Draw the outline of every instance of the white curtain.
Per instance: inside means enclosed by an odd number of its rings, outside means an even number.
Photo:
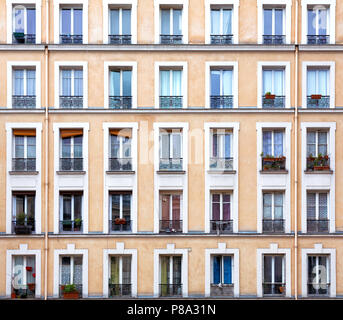
[[[274,218],[277,219],[282,219],[283,217],[283,195],[280,193],[275,193],[274,196]]]
[[[274,92],[272,92],[276,95],[283,96],[284,94],[284,71],[282,70],[274,70]]]
[[[222,70],[222,94],[225,95],[232,95],[232,74],[233,74],[232,70]]]
[[[83,71],[81,70],[74,70],[74,95],[77,96],[83,96]]]
[[[36,82],[36,71],[34,70],[27,70],[27,95],[34,95],[36,94],[36,90],[35,86]]]
[[[71,96],[71,75],[72,71],[70,70],[62,70],[62,95],[65,96]]]
[[[279,156],[283,156],[283,132],[274,132],[274,156],[279,157]]]
[[[223,10],[223,34],[226,35],[232,34],[231,26],[232,24],[232,11],[230,10]]]
[[[179,133],[174,133],[172,134],[173,144],[173,158],[181,158],[181,134]]]
[[[170,140],[169,142],[170,137],[169,134],[165,133],[163,133],[160,135],[161,139],[160,142],[161,158],[165,159],[169,159],[170,155]]]
[[[318,94],[320,94],[326,96],[328,95],[328,71],[326,70],[318,70]]]
[[[211,34],[214,35],[219,35],[220,33],[220,11],[218,10],[211,10]]]
[[[272,70],[263,70],[263,94],[268,93],[266,92],[271,92],[273,95],[272,88]]]
[[[264,193],[263,196],[263,218],[267,219],[271,219],[272,217],[272,194],[270,193]]]
[[[165,71],[160,71],[160,95],[163,96],[169,96],[170,94],[170,71],[168,70],[169,71],[163,70]]]
[[[110,96],[120,96],[120,71],[110,71]]]
[[[172,84],[173,89],[172,90],[172,96],[181,96],[181,87],[182,75],[182,71],[180,70],[173,70],[172,73],[173,77],[172,78],[173,83]]]
[[[24,95],[24,70],[15,70],[14,73],[14,95]]]

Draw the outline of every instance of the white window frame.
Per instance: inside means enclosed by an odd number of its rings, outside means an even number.
[[[162,136],[168,136],[169,142],[169,157],[172,159],[177,159],[175,158],[174,157],[173,136],[176,135],[180,135],[180,150],[179,150],[181,160],[183,157],[183,132],[184,131],[180,130],[182,132],[165,132],[163,128],[160,128],[159,137],[159,154],[160,160],[162,157]],[[172,130],[174,129],[169,129]]]
[[[262,153],[263,151],[263,132],[272,132],[271,138],[272,136],[271,143],[272,152],[271,155],[274,156],[275,156],[274,143],[274,138],[275,132],[278,132],[282,131],[283,135],[282,146],[283,144],[283,157],[285,152],[285,148],[286,136],[285,138],[286,133],[284,129],[283,131],[283,128],[270,128],[272,129],[264,128],[266,129],[262,129]],[[266,156],[265,154],[264,156]]]
[[[308,135],[309,132],[314,132],[315,134],[315,147],[316,149],[315,154],[312,155],[315,157],[317,157],[319,153],[318,151],[319,145],[319,138],[318,136],[320,132],[325,132],[327,135],[327,142],[326,140],[327,152],[328,150],[327,154],[330,155],[329,150],[330,152],[330,137],[329,130],[320,130],[316,129],[318,130],[307,130],[306,135],[306,157],[307,155]]]
[[[330,195],[329,191],[325,190],[322,191],[318,190],[309,190],[308,188],[306,196],[306,208],[308,208],[307,203],[307,198],[309,193],[311,193],[315,194],[315,220],[319,220],[319,194],[326,194],[327,204],[327,218],[330,222]],[[306,209],[306,215],[308,219],[307,213],[307,211]]]
[[[272,195],[271,208],[272,217],[271,218],[274,222],[275,218],[275,194],[281,194],[283,202],[282,203],[282,210],[283,216],[282,214],[282,219],[285,220],[284,214],[285,206],[285,192],[281,190],[282,191],[274,190],[263,190],[262,195],[262,199],[263,197],[264,199],[264,194],[270,194]],[[262,212],[262,216],[264,220],[264,210],[263,199],[262,200],[262,208],[263,206]]]
[[[63,221],[64,196],[65,195],[60,193],[60,197],[59,206],[60,215],[59,217],[60,221]],[[70,191],[71,201],[71,220],[74,221],[74,201],[75,195],[76,194],[72,193],[79,190],[72,190],[74,191]],[[81,219],[83,223],[84,217],[84,204],[85,198],[84,200],[84,195],[82,192],[81,199]],[[84,228],[82,228],[82,233],[84,233]],[[64,232],[59,232],[62,233]]]
[[[275,257],[278,256],[282,256],[282,283],[285,283],[285,255],[283,254],[262,254],[262,281],[264,284],[264,267],[265,269],[264,258],[265,256],[269,256],[272,258],[271,263],[271,273],[272,283],[275,283]],[[272,296],[270,295],[263,295],[266,296]]]
[[[123,217],[123,194],[116,194],[120,196],[120,199],[119,216],[121,220]],[[112,199],[112,194],[109,194],[109,218],[111,218],[112,214]],[[130,219],[132,219],[132,203],[133,205],[132,192],[130,195]],[[122,192],[126,192],[126,189],[125,191]],[[118,191],[119,193],[119,190]]]
[[[220,206],[220,221],[223,221],[223,203],[224,205],[223,196],[224,194],[230,196],[230,210],[231,220],[233,220],[233,213],[232,209],[233,203],[233,193],[231,190],[221,191],[211,190],[210,199],[210,220],[213,220],[213,194],[219,194],[220,196],[219,204]]]
[[[211,128],[210,131],[210,146],[209,144],[210,150],[210,158],[214,157],[212,156],[213,151],[213,134],[214,136],[213,130],[221,130],[224,132],[214,133],[216,134],[218,139],[217,140],[219,143],[217,145],[218,150],[219,158],[225,158],[224,154],[225,156],[227,146],[225,142],[225,136],[230,135],[230,147],[231,145],[230,153],[230,157],[234,158],[233,157],[233,131],[229,132],[225,132],[226,128]]]
[[[180,208],[179,206],[180,214],[180,221],[184,220],[183,219],[183,197],[182,190],[180,191],[175,190],[168,192],[167,192],[163,190],[163,193],[160,189],[160,196],[159,200],[160,208],[160,220],[162,220],[162,198],[163,196],[167,196],[170,198],[169,211],[169,220],[173,220],[174,222],[173,215],[173,210],[172,212],[173,206],[173,196],[175,195],[179,195],[180,197]]]
[[[27,138],[29,137],[25,135],[23,135],[24,141],[24,159],[28,159],[29,158],[27,153],[28,147]],[[16,141],[16,136],[13,135],[12,144],[13,142],[12,149],[12,158],[17,158],[15,157]],[[35,148],[36,150],[35,159],[37,159],[37,138],[35,135],[36,141]]]
[[[70,158],[74,159],[74,140],[75,136],[71,137],[70,136],[71,141],[70,148]],[[64,138],[60,137],[60,148],[59,146],[60,154],[60,158],[62,158],[62,153],[63,139]],[[83,152],[83,139],[82,140],[82,154]],[[83,138],[83,134],[82,137]]]
[[[72,98],[74,95],[75,97],[75,71],[84,70],[81,68],[66,68],[66,69],[63,67],[59,69],[60,75],[60,82],[61,94],[62,92],[62,71],[64,70],[71,71],[71,86],[70,89]],[[82,73],[82,78],[83,76],[83,71]],[[84,87],[83,90],[84,92]],[[83,78],[82,79],[83,81]]]
[[[60,9],[60,14],[59,18],[60,22],[59,27],[60,28],[59,33],[61,36],[62,32],[62,9],[69,9],[71,12],[71,22],[70,20],[71,34],[69,35],[75,35],[74,32],[75,27],[74,20],[74,10],[84,9],[81,6],[79,9],[78,5],[74,7],[67,7],[61,6]]]
[[[23,70],[23,95],[26,96],[27,94],[27,84],[28,86],[27,79],[27,71],[29,70],[33,70],[32,68],[23,68],[14,67],[12,71],[13,72],[13,76],[12,81],[13,89],[15,88],[14,83],[15,83],[14,72],[14,71],[19,70]],[[14,91],[12,91],[12,96],[14,95]],[[34,68],[35,72],[36,70]]]
[[[16,190],[13,190],[12,193],[12,218],[15,219],[16,217],[16,196],[17,198]],[[26,209],[24,213],[27,215],[27,196],[28,198],[29,194],[22,194],[22,195],[24,198],[24,208]],[[35,206],[34,211],[36,211],[36,194],[34,193],[34,202]],[[27,223],[27,218],[25,215],[25,220]],[[30,193],[30,191],[28,191],[26,192]],[[33,194],[30,194],[31,197]]]
[[[59,274],[59,283],[61,286],[62,275],[61,270],[62,262],[62,258],[69,258],[70,260],[69,270],[70,274],[70,284],[73,284],[74,270],[74,260],[75,258],[81,256],[79,255],[60,255],[59,260],[60,273]],[[81,254],[82,258],[82,265],[83,263],[83,257]]]

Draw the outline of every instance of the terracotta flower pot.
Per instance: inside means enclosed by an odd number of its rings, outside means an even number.
[[[322,97],[322,95],[318,94],[313,94],[312,96],[311,94],[311,99],[321,99]]]
[[[275,99],[275,95],[271,94],[266,94],[265,97],[267,99]]]
[[[78,299],[79,297],[79,292],[75,291],[77,292],[64,292],[63,294],[63,298],[66,299]]]

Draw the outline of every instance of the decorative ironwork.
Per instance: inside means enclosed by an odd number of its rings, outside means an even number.
[[[15,44],[35,44],[36,42],[36,35],[34,34],[27,34],[15,32],[14,31],[12,39],[14,45]]]
[[[307,108],[329,108],[330,106],[330,96],[316,95],[309,95],[311,96],[307,96]]]
[[[284,231],[284,219],[263,219],[262,223],[263,225],[263,232],[268,233],[283,233]]]
[[[285,170],[286,158],[287,157],[282,156],[278,157],[274,157],[266,155],[267,156],[262,157],[262,171],[276,171]]]
[[[60,108],[64,108],[68,109],[69,108],[83,108],[83,96],[60,96]]]
[[[213,109],[232,108],[233,106],[233,95],[221,95],[217,96],[211,95],[210,98],[210,107]]]
[[[132,285],[130,284],[111,284],[110,282],[109,287],[109,296],[110,298],[124,296],[131,296],[132,294]]]
[[[65,292],[65,288],[67,285],[68,284],[64,284],[59,286],[59,297],[61,298],[81,298],[82,296],[82,284],[73,284],[73,286],[75,289],[75,291],[73,292]],[[73,294],[73,297],[67,297],[66,294]]]
[[[181,96],[160,96],[160,108],[164,109],[165,108],[182,108],[183,106],[183,97]]]
[[[307,232],[310,233],[328,233],[329,231],[329,220],[327,219],[307,219]]]
[[[229,170],[233,170],[233,158],[231,157],[228,157],[224,158],[210,158],[210,169],[214,169]]]
[[[36,106],[36,95],[12,95],[12,107],[15,108],[35,108]]]
[[[160,220],[160,232],[173,233],[178,233],[182,232],[182,220]]]
[[[274,98],[269,98],[264,95],[262,97],[262,104],[263,108],[285,108],[285,96],[280,96],[276,95],[272,97]]]
[[[285,35],[263,35],[263,44],[270,45],[280,45],[285,44]]]
[[[317,171],[330,170],[330,159],[328,155],[319,155],[316,157],[314,157],[310,155],[306,160],[306,170],[309,171]]]
[[[131,40],[132,36],[130,35],[109,35],[109,44],[131,44]]]
[[[60,43],[63,44],[82,44],[83,40],[83,36],[81,35],[75,35],[65,34],[61,34],[60,37]]]
[[[226,35],[211,35],[211,44],[216,44],[223,45],[232,44],[233,40],[233,36],[232,34],[228,34]]]
[[[210,220],[210,232],[213,233],[221,234],[222,233],[233,233],[233,220]]]
[[[132,171],[132,159],[130,158],[109,158],[109,171]]]
[[[234,294],[234,285],[232,284],[225,284],[221,283],[215,284],[211,283],[211,293],[210,291],[211,296],[215,297],[226,296],[233,296]]]
[[[329,44],[330,40],[330,36],[328,35],[307,35],[307,44],[314,45],[324,45]]]
[[[77,219],[73,220],[64,220],[60,221],[60,233],[69,232],[81,232],[83,231],[83,227],[82,220],[80,219]]]
[[[120,232],[127,231],[131,232],[132,230],[132,221],[130,220],[117,218],[113,220],[109,220],[109,233],[114,232]]]
[[[109,96],[109,108],[114,109],[131,109],[132,107],[132,96]]]
[[[83,169],[83,158],[60,158],[60,171],[82,171]]]
[[[182,296],[182,284],[160,284],[160,295],[161,297],[170,296]]]
[[[261,285],[263,285],[263,294],[266,295],[274,295],[281,296],[285,295],[285,283],[277,282],[265,282]]]
[[[31,284],[23,285],[17,285],[14,287],[13,285],[11,291],[14,296],[13,295],[13,299],[15,295],[15,298],[22,298],[20,299],[27,298],[35,298],[35,283],[29,283]]]
[[[26,221],[23,223],[16,220],[13,220],[12,223],[12,233],[26,235],[30,234],[35,231],[35,221],[33,217],[28,217]]]
[[[324,296],[329,294],[330,284],[331,283],[325,283],[321,282],[317,284],[315,283],[308,283],[308,295]]]
[[[160,162],[159,167],[160,170],[173,171],[173,170],[178,171],[182,170],[183,166],[183,159],[181,158],[160,158]]]
[[[164,35],[160,35],[160,43],[163,44],[182,44],[183,35],[168,35],[162,34]]]
[[[13,158],[12,161],[12,171],[36,171],[36,158]]]

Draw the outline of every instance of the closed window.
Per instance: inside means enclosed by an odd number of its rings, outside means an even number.
[[[110,142],[109,151],[110,149],[109,158],[109,170],[112,171],[122,171],[120,170],[128,171],[132,170],[132,133],[131,129],[110,129],[110,135],[109,144]]]
[[[60,282],[60,296],[63,296],[64,290],[67,285],[74,285],[75,289],[81,297],[82,293],[82,283],[83,279],[82,275],[83,263],[83,257],[76,255],[74,256],[64,256],[60,257],[60,272],[59,276]]]
[[[15,5],[13,8],[13,28],[12,26],[13,32],[13,43],[36,43],[36,11],[35,7],[19,5]]]
[[[210,89],[211,87],[210,96],[210,104],[211,108],[233,108],[233,69],[211,69],[210,74]]]
[[[60,72],[60,77],[61,81],[60,86],[61,90],[60,99],[60,108],[83,108],[83,69],[74,69],[62,68]]]
[[[284,213],[283,215],[284,207],[284,194],[280,192],[264,192],[263,195],[263,232],[284,232]]]
[[[265,7],[263,10],[263,26],[264,30],[263,37],[263,44],[285,44],[285,10],[282,8],[275,8]]]
[[[62,8],[60,14],[61,14],[60,19],[60,43],[65,44],[69,44],[73,43],[80,44],[82,43],[83,13],[82,8]]]
[[[233,133],[231,129],[211,129],[211,140],[210,169],[233,170],[233,156],[232,151],[233,153],[232,147]]]
[[[182,108],[183,104],[182,81],[182,70],[176,69],[160,69],[160,108]]]
[[[182,8],[162,8],[160,13],[161,15],[161,19],[160,40],[161,44],[177,44],[182,43]]]
[[[36,70],[32,68],[20,69],[22,68],[13,68],[13,77],[12,108],[31,108],[36,107]]]
[[[212,256],[212,284],[232,284],[232,277],[233,259],[231,256],[215,255],[216,256]]]
[[[13,148],[12,171],[36,171],[36,129],[13,129]]]
[[[114,8],[109,10],[109,43],[114,44],[131,44],[131,9],[127,8]]]
[[[232,32],[232,8],[222,8],[212,7],[211,10],[211,44],[231,44],[233,35]]]
[[[183,166],[182,161],[182,129],[161,129],[159,138],[160,150],[160,167],[159,165],[160,170],[182,170]]]
[[[262,138],[263,140],[263,156],[270,156],[279,157],[283,156],[284,152],[283,139],[284,141],[284,132],[279,130],[263,130]]]
[[[160,296],[182,296],[182,275],[181,271],[182,263],[182,256],[160,256]]]
[[[17,234],[29,234],[35,231],[35,192],[13,192],[12,200],[13,216],[13,232]]]
[[[35,256],[27,255],[15,255],[12,259],[12,269],[11,280],[12,278],[11,285],[11,292],[14,293],[16,298],[35,298],[36,276],[36,271]]]
[[[263,68],[263,72],[262,77],[263,81],[262,88],[262,107],[276,107],[285,108],[285,70],[281,69],[273,68],[274,69]]]
[[[115,192],[110,192],[110,232],[117,231],[131,231],[131,219],[132,197],[132,192],[125,192],[117,191]]]
[[[82,129],[62,129],[60,132],[61,137],[60,144],[60,171],[83,171],[83,133]]]
[[[283,295],[285,292],[285,276],[284,255],[263,255],[263,295]]]
[[[60,232],[72,232],[76,231],[81,232],[82,230],[82,208],[83,196],[81,192],[64,192],[60,194]]]
[[[132,108],[132,70],[126,69],[110,69],[110,82],[109,103],[109,107],[111,108],[128,109]]]
[[[176,193],[160,192],[160,232],[182,232],[182,193]]]
[[[328,295],[330,287],[330,257],[327,255],[309,255],[307,259],[308,259],[308,287],[307,285],[309,295]]]
[[[109,297],[122,296],[131,296],[131,260],[132,260],[130,255],[125,255],[121,256],[110,256],[110,268],[109,291]]]
[[[329,27],[330,17],[329,12],[329,8],[322,6],[315,6],[311,7],[308,7],[307,14],[307,44],[326,44],[330,43]]]
[[[307,232],[328,232],[329,227],[328,223],[329,215],[328,209],[329,195],[327,192],[307,192]]]

